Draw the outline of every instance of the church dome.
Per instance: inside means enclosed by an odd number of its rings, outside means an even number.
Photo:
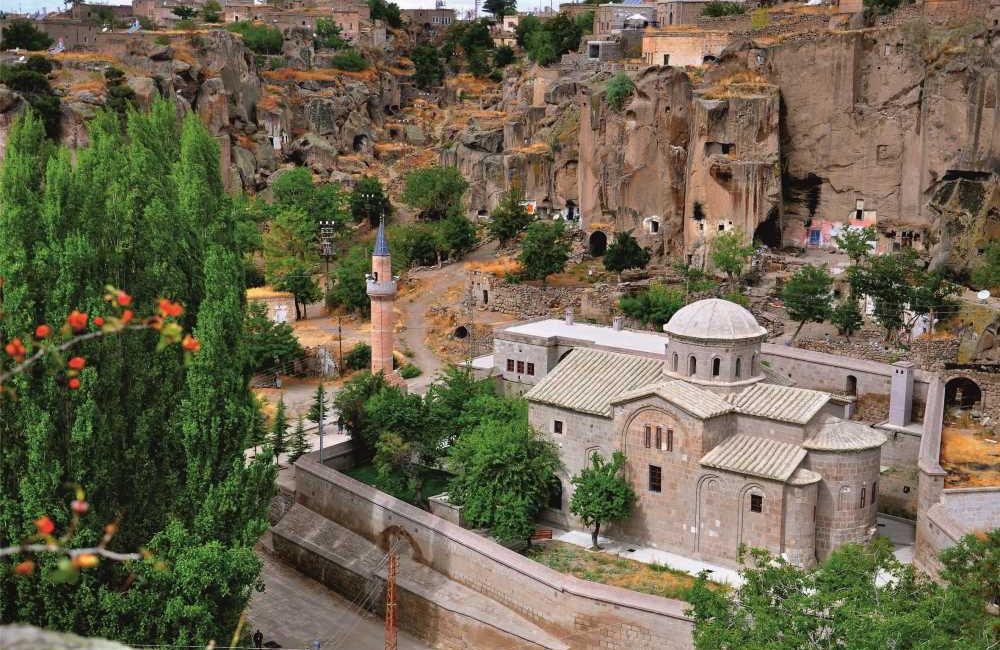
[[[762,339],[767,333],[765,329],[759,325],[754,316],[748,310],[737,304],[727,300],[713,298],[697,301],[678,310],[663,328],[667,334],[688,339],[718,341],[736,341],[750,339]]]

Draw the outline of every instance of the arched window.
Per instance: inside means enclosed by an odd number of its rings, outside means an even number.
[[[715,357],[712,362],[712,376],[717,378],[720,374],[721,368],[721,359]]]
[[[695,375],[697,370],[697,362],[696,357],[692,355],[689,359],[688,368],[688,375],[691,376]]]
[[[675,352],[672,357],[672,371],[676,373],[678,371],[679,357],[677,353]]]
[[[741,376],[741,358],[737,358],[735,362],[735,378],[740,380]]]
[[[757,353],[753,353],[751,361],[751,376],[757,376],[758,372],[758,366]]]

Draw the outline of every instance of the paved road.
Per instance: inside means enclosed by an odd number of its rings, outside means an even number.
[[[265,550],[258,548],[258,554],[264,563],[262,577],[266,587],[264,592],[253,594],[247,624],[251,632],[260,628],[266,641],[274,641],[287,649],[308,649],[313,639],[320,640],[322,650],[384,650],[384,622],[367,612],[359,614],[351,602],[281,562]],[[398,637],[398,647],[402,650],[430,650],[430,646],[426,645],[402,631]]]

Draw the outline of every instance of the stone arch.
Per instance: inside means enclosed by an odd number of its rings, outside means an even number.
[[[410,556],[413,560],[425,564],[426,560],[422,551],[410,532],[402,526],[394,525],[390,525],[380,533],[376,542],[377,546],[384,551],[388,552],[390,548],[396,540],[402,540],[406,542],[406,545],[395,544],[398,550],[404,552],[403,549],[408,547]]]
[[[750,369],[751,377],[757,376],[758,372],[758,356],[756,352],[751,356],[751,367]]]
[[[596,257],[602,256],[607,251],[608,240],[607,235],[602,231],[598,230],[591,233],[588,240],[588,248],[591,256]]]
[[[453,333],[453,337],[457,339],[464,339],[469,336],[469,332],[468,328],[464,325],[460,325],[456,327]]]
[[[703,64],[718,63],[719,59],[715,56],[710,54],[706,54],[708,55],[703,56],[702,62]]]
[[[721,358],[717,356],[712,358],[712,377],[719,377],[721,374]]]
[[[853,375],[848,375],[846,378],[845,393],[850,396],[857,396],[857,377]]]
[[[618,433],[619,444],[618,448],[626,458],[626,470],[628,470],[629,464],[628,459],[629,455],[627,445],[627,434],[632,424],[639,415],[650,412],[655,412],[675,422],[679,422],[676,416],[665,409],[654,406],[647,405],[640,408],[630,415],[624,423]],[[676,449],[680,440],[679,434],[682,433],[678,425],[674,430],[674,445]]]
[[[697,371],[697,357],[693,354],[689,356],[688,363],[688,376],[695,376]]]
[[[978,384],[967,376],[957,376],[949,379],[945,385],[945,407],[950,407],[971,408],[977,403],[982,403],[982,390]]]
[[[742,374],[742,357],[737,357],[735,361],[734,375],[735,379],[740,379]]]
[[[708,494],[712,491],[718,491],[719,485],[719,475],[710,474],[701,477],[698,481],[696,491],[696,502],[695,525],[696,529],[695,552],[700,552],[702,543],[702,530],[707,509],[705,501]]]
[[[677,352],[674,352],[672,356],[672,371],[676,373],[679,367],[679,356]]]
[[[744,485],[740,490],[737,505],[738,509],[737,550],[744,544],[745,518],[750,506],[750,495],[755,492],[759,493],[764,498],[765,508],[767,499],[765,490],[761,485],[755,482],[751,482]]]

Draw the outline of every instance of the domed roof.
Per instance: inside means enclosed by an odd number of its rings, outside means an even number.
[[[726,300],[713,298],[697,301],[686,306],[677,311],[663,329],[668,334],[692,339],[711,340],[740,340],[766,336],[766,330],[758,324],[755,318],[748,310],[737,304]]]

